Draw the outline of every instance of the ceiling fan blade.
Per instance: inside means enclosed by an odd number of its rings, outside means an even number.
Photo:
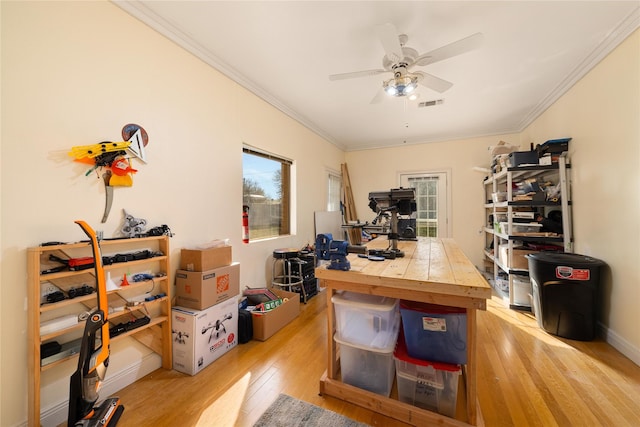
[[[370,102],[370,104],[377,104],[382,102],[385,98],[386,94],[383,88],[381,86],[377,92]]]
[[[414,63],[420,66],[423,66],[450,58],[473,50],[481,46],[485,36],[481,33],[476,33],[472,35],[429,52],[419,56]]]
[[[389,72],[389,71],[381,69],[377,69],[373,70],[364,70],[362,71],[345,73],[329,75],[329,80],[340,80],[360,77],[371,76]]]
[[[397,31],[393,24],[388,23],[377,27],[377,32],[388,59],[393,63],[399,62],[404,56]]]
[[[421,85],[440,93],[444,92],[453,86],[453,83],[424,72],[419,71],[412,73],[420,76],[418,82]]]

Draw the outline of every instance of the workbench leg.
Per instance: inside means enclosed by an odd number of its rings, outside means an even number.
[[[336,379],[338,370],[337,366],[336,347],[335,342],[333,337],[335,332],[335,322],[334,309],[332,301],[332,298],[335,293],[335,289],[329,286],[326,287],[327,293],[327,324],[328,328],[327,333],[327,352],[328,356],[327,371],[327,377],[330,379]]]
[[[467,359],[466,380],[467,414],[469,424],[476,426],[478,421],[477,404],[477,358],[476,354],[477,348],[476,313],[475,309],[467,308]]]

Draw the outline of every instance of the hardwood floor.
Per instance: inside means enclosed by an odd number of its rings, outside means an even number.
[[[510,310],[496,299],[489,301],[487,312],[478,312],[478,395],[485,426],[640,426],[640,368],[603,341],[580,342],[553,337],[538,327],[534,317],[530,314]],[[401,426],[405,424],[334,398],[318,396],[319,380],[326,367],[326,294],[321,293],[304,305],[298,318],[265,342],[252,341],[238,346],[193,377],[173,371],[158,370],[117,393],[126,409],[118,426],[251,426],[278,395],[284,393],[374,426]]]

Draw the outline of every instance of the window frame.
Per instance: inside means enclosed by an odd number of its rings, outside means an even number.
[[[292,222],[293,214],[292,210],[293,206],[293,179],[292,181],[294,162],[290,159],[243,143],[243,192],[242,197],[243,201],[243,205],[249,206],[249,241],[258,241],[292,235],[294,225]],[[280,204],[277,229],[277,234],[272,233],[266,235],[256,236],[256,230],[255,225],[252,229],[252,223],[256,225],[257,211],[251,207],[258,207],[245,196],[245,169],[244,154],[271,160],[280,163],[281,178],[280,197]],[[274,229],[273,225],[270,229]],[[254,211],[252,216],[252,210]]]
[[[327,185],[327,194],[326,205],[327,211],[341,211],[342,197],[342,174],[339,172],[329,168],[326,169]],[[336,196],[332,192],[332,179],[337,179],[338,183],[337,194],[337,200],[333,200],[332,199],[332,195]],[[332,204],[336,202],[337,201],[337,209],[332,209]]]

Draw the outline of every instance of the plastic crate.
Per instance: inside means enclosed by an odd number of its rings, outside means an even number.
[[[512,222],[512,233],[523,233],[540,232],[541,228],[542,228],[542,224],[536,223],[520,223]],[[499,222],[498,232],[505,234],[508,234],[508,222]]]
[[[383,349],[366,347],[362,345],[352,344],[343,340],[337,334],[333,337],[340,346],[340,365],[342,382],[363,389],[388,397],[391,391],[395,375],[395,366],[393,353],[396,342],[398,329],[396,329],[396,336],[389,346]]]
[[[403,338],[399,338],[394,355],[397,378],[398,399],[403,402],[451,417],[455,417],[458,389],[459,377],[462,371],[460,365],[448,364],[419,360],[409,356]]]

